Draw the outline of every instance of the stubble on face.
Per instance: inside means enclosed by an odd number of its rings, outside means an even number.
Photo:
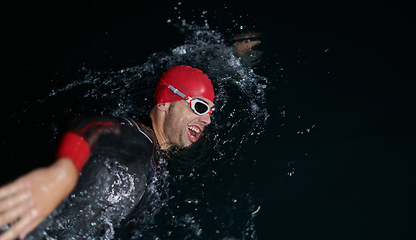
[[[195,142],[200,138],[205,127],[211,122],[211,118],[210,114],[200,115],[195,114],[189,106],[185,101],[181,100],[182,101],[172,102],[169,106],[164,124],[164,128],[165,138],[169,147],[176,147],[183,148],[191,146]],[[211,107],[213,106],[213,103],[210,103]]]
[[[181,106],[181,102],[172,102],[169,107],[167,116],[165,121],[164,128],[165,135],[169,143],[170,147],[177,148],[182,148],[190,146],[193,143],[186,139],[187,135],[185,134],[185,130],[187,127],[187,122],[191,121],[191,117],[185,113],[185,109]]]

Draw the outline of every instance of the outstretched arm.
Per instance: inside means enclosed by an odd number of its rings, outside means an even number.
[[[49,167],[37,169],[21,177],[14,182],[0,188],[0,227],[15,222],[14,225],[0,236],[0,240],[8,239],[23,238],[40,224],[74,189],[78,179],[79,174],[90,156],[91,151],[97,144],[98,139],[103,135],[110,134],[119,135],[118,129],[119,123],[108,118],[100,116],[94,117],[77,117],[71,120],[68,130],[63,136],[57,152],[57,160]]]
[[[0,236],[0,240],[7,239],[23,238],[40,224],[72,191],[75,187],[80,172],[90,156],[91,151],[98,143],[98,139],[103,135],[110,134],[119,135],[118,129],[119,123],[108,118],[100,116],[94,117],[76,117],[71,120],[68,130],[63,136],[57,152],[57,160],[49,167],[37,169],[21,177],[16,181],[0,188],[0,227],[6,224],[14,223],[10,229],[9,229]]]
[[[18,237],[22,239],[39,225],[62,201],[74,188],[78,179],[78,173],[76,168],[71,159],[67,158],[61,158],[49,167],[37,169],[21,177],[14,182],[0,188],[0,226],[10,223],[15,222],[14,225],[0,236],[0,240],[11,239],[15,239]]]

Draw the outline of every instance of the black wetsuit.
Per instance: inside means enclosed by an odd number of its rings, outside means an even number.
[[[102,237],[103,236],[110,237],[114,236],[114,231],[124,221],[128,220],[132,215],[136,218],[144,218],[142,215],[153,211],[149,207],[154,199],[155,188],[151,187],[155,178],[155,157],[160,160],[158,146],[153,135],[153,131],[143,125],[128,118],[113,118],[97,116],[95,117],[76,117],[70,121],[69,130],[83,136],[91,148],[91,155],[83,168],[76,188],[51,216],[30,235],[35,239],[46,233],[50,237],[61,239],[74,239]]]

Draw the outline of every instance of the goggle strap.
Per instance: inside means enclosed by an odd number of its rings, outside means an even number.
[[[181,92],[177,89],[170,85],[167,87],[175,93],[173,94],[176,94],[180,96],[185,99],[186,97],[186,95]]]

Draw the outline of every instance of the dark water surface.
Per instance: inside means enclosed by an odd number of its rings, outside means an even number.
[[[169,166],[169,192],[160,211],[145,224],[117,232],[116,236],[124,239],[415,239],[416,196],[415,163],[415,96],[413,88],[415,60],[414,34],[410,29],[410,11],[398,2],[391,6],[366,3],[341,4],[297,2],[207,2],[135,3],[107,4],[85,1],[81,4],[36,5],[13,7],[18,24],[6,27],[6,56],[9,61],[5,66],[3,97],[1,152],[2,156],[1,179],[2,184],[36,167],[48,165],[52,162],[57,141],[69,116],[89,113],[136,116],[146,113],[151,106],[151,96],[156,79],[167,68],[176,64],[188,64],[206,71],[212,79],[218,95],[217,109],[207,135],[193,150],[181,152]],[[238,59],[227,42],[231,36],[248,30],[261,32],[261,44],[255,49],[263,54],[258,59]]]

